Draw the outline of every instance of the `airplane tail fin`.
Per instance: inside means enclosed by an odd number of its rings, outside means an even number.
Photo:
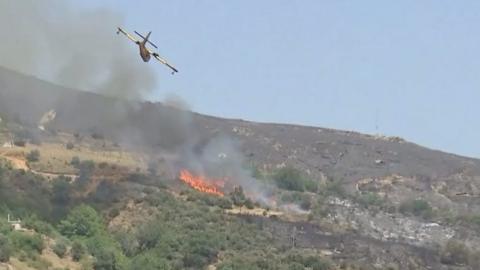
[[[146,42],[148,42],[148,40],[152,32],[151,30],[146,36],[145,39]]]
[[[149,43],[150,44],[154,47],[157,48],[157,46],[150,41],[148,40],[152,32],[151,30],[145,37],[141,34],[136,31],[134,31],[137,35],[144,39],[143,42],[143,44]]]

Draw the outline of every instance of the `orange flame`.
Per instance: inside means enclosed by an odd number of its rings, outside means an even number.
[[[184,169],[180,171],[180,177],[179,175],[180,180],[181,180],[193,188],[199,191],[223,197],[224,193],[219,190],[218,186],[223,186],[224,182],[222,181],[218,181],[212,180],[216,184],[211,184],[212,181],[205,178],[206,177],[200,176],[196,176],[191,173],[188,170]]]

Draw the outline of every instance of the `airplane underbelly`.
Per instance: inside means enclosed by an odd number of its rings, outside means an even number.
[[[141,49],[140,51],[140,55],[142,58],[144,62],[148,62],[149,61],[151,57],[149,53]]]

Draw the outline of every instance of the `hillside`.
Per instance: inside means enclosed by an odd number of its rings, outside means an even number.
[[[26,210],[55,225],[79,204],[87,203],[100,212],[108,225],[100,231],[107,234],[118,230],[139,233],[139,239],[114,238],[107,241],[127,241],[133,246],[140,244],[131,255],[126,246],[122,250],[121,260],[145,260],[149,253],[165,256],[164,269],[215,267],[219,269],[333,269],[466,269],[478,269],[479,262],[475,259],[480,246],[480,161],[426,148],[396,137],[371,136],[354,132],[302,126],[250,122],[241,120],[216,118],[191,112],[174,104],[125,101],[116,98],[68,89],[5,69],[0,69],[0,116],[2,120],[0,146],[12,138],[29,141],[25,147],[1,148],[0,156],[9,163],[20,160],[21,167],[11,163],[7,175],[16,180],[16,170],[21,169],[38,177],[52,181],[66,174],[75,179],[67,207],[58,213],[53,199],[50,212],[41,214],[28,202]],[[180,172],[185,169],[208,178],[223,181],[217,186],[225,197],[193,192],[178,181]],[[139,218],[150,216],[153,223],[163,224],[171,238],[161,240],[174,243],[167,248],[158,242],[141,245],[142,235],[137,230],[144,229]],[[209,251],[198,251],[202,259],[181,257],[186,250],[182,243],[187,232],[202,242],[203,232],[212,238],[219,229],[217,243],[208,242]],[[86,177],[84,186],[77,186],[78,179],[83,179],[82,167],[69,164],[73,157],[94,162],[95,169]],[[309,256],[329,261],[327,268],[315,268],[312,263],[305,262]],[[40,119],[49,112],[55,112],[53,119],[44,122],[44,131],[38,128]],[[246,237],[236,242],[226,236],[240,230]],[[34,149],[40,152],[40,160],[27,162],[27,157]],[[11,190],[21,189],[20,182],[5,182]],[[58,230],[72,241],[77,238],[70,236],[61,225]],[[200,218],[202,211],[209,212],[207,224]],[[247,198],[239,199],[238,185]],[[176,220],[183,225],[176,229],[172,220]],[[72,143],[72,149],[64,149],[68,143]],[[254,250],[264,255],[253,255]]]

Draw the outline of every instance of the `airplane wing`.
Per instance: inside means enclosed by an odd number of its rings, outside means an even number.
[[[119,27],[117,27],[117,34],[121,33],[123,34],[132,41],[137,44],[139,43],[139,41],[135,39],[132,35],[129,34],[121,28]]]
[[[160,57],[158,53],[154,52],[153,52],[147,48],[148,51],[160,62],[168,67],[172,70],[172,74],[175,74],[173,73],[178,72],[178,70],[167,62],[166,60]]]

